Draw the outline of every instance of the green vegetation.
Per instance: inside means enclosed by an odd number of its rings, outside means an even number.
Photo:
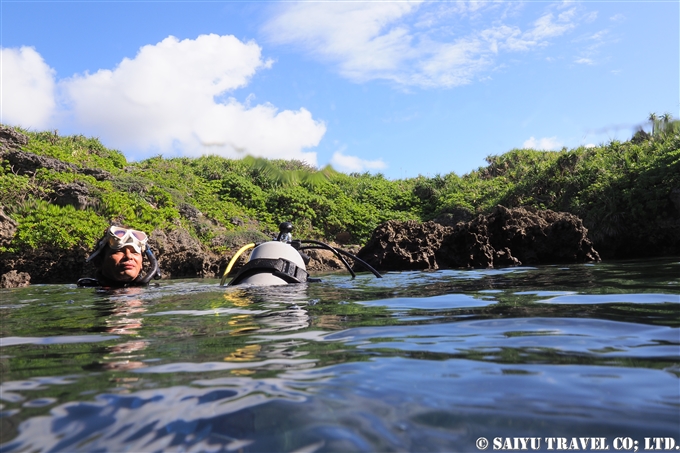
[[[78,247],[91,248],[109,222],[117,222],[148,231],[184,228],[214,252],[226,252],[254,237],[274,234],[280,221],[293,221],[297,237],[332,240],[340,233],[349,233],[352,243],[363,244],[378,224],[391,219],[424,221],[447,217],[454,221],[485,213],[499,204],[509,207],[528,206],[574,213],[582,218],[597,246],[613,249],[635,243],[628,255],[651,253],[676,242],[680,191],[680,140],[678,122],[669,115],[649,115],[653,126],[651,135],[640,131],[632,140],[554,152],[517,149],[487,159],[488,165],[460,177],[454,173],[389,181],[382,175],[337,173],[328,167],[318,171],[302,162],[248,158],[236,161],[215,156],[195,158],[152,158],[139,162],[128,162],[119,151],[106,149],[97,139],[78,136],[61,137],[55,132],[20,131],[30,138],[23,151],[73,164],[69,171],[42,168],[22,175],[4,158],[0,170],[0,206],[18,222],[18,232],[6,252],[50,246],[67,249]],[[79,186],[83,203],[64,202],[64,188]],[[96,177],[86,169],[106,170],[112,178]]]

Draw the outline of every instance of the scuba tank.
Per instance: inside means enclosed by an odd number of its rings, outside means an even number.
[[[278,285],[290,283],[303,283],[307,281],[308,274],[301,255],[292,245],[278,241],[269,241],[256,246],[253,250],[249,260],[230,283],[230,285],[242,284],[269,285]]]
[[[253,248],[249,259],[228,285],[248,284],[259,285],[278,285],[294,283],[317,282],[321,280],[309,278],[306,267],[310,259],[303,251],[307,249],[323,249],[331,251],[341,260],[354,279],[356,275],[343,256],[349,257],[369,270],[378,278],[382,277],[376,270],[362,260],[346,251],[332,247],[322,242],[310,240],[292,240],[291,233],[293,226],[290,222],[284,222],[279,225],[279,234],[276,239],[258,244],[253,243],[245,245],[233,256],[223,274],[219,285],[223,286],[232,267],[242,253],[249,249]]]
[[[307,283],[308,276],[305,265],[310,259],[293,247],[291,232],[293,228],[291,222],[282,222],[279,227],[280,231],[276,240],[268,241],[258,245],[250,244],[242,248],[232,259],[224,274],[221,285],[223,285],[227,275],[233,264],[240,254],[252,246],[255,246],[248,261],[228,285],[249,284],[266,286],[293,283]]]

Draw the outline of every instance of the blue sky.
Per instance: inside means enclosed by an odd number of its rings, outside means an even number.
[[[62,133],[100,137],[105,146],[121,150],[130,161],[162,154],[166,157],[217,154],[236,159],[247,154],[270,158],[301,159],[321,168],[330,163],[337,171],[381,173],[392,179],[451,173],[462,175],[485,164],[484,157],[523,147],[555,150],[628,139],[652,112],[680,117],[680,1],[525,1],[403,1],[245,2],[211,1],[0,1],[2,96],[0,122],[36,130],[57,129]]]

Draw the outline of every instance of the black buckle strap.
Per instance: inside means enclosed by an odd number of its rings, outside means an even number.
[[[244,279],[255,274],[269,271],[274,275],[282,279],[288,283],[303,283],[307,281],[308,272],[290,261],[282,258],[274,259],[263,259],[255,259],[250,261],[243,266],[239,272],[228,285],[234,285],[239,283]]]

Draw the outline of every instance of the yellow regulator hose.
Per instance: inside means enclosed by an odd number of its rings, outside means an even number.
[[[233,266],[242,253],[251,248],[255,247],[255,243],[249,243],[238,250],[236,254],[232,258],[228,264],[220,281],[220,286],[224,286],[225,280],[226,282],[227,277]]]

